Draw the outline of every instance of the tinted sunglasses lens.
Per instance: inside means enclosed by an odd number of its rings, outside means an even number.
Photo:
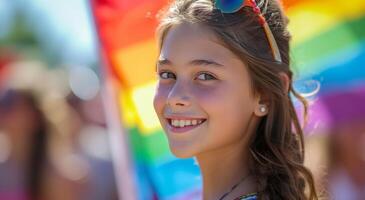
[[[216,0],[215,2],[215,6],[219,9],[220,9],[222,13],[233,13],[239,10],[242,6],[244,2],[244,0]]]

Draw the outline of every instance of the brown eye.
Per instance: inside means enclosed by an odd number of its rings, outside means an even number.
[[[171,78],[175,79],[175,75],[173,73],[169,72],[163,72],[159,73],[160,78],[163,79],[167,79]]]
[[[202,80],[216,80],[216,79],[213,75],[206,73],[201,73],[197,78],[197,79]]]

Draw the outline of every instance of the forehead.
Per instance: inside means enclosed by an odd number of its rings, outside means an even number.
[[[237,60],[238,58],[227,48],[223,44],[213,32],[209,29],[204,26],[197,24],[182,23],[182,24],[175,25],[169,29],[163,41],[160,54],[160,59],[164,59],[173,60],[174,62],[181,63],[196,59],[201,59],[214,60],[218,62],[223,63],[228,62],[233,59]]]

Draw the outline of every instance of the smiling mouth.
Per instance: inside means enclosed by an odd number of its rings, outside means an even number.
[[[180,128],[189,127],[193,127],[198,126],[206,121],[206,119],[167,119],[170,126],[174,128]]]

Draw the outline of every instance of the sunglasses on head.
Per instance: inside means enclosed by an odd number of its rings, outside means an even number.
[[[282,61],[279,49],[275,39],[271,30],[264,16],[261,11],[261,10],[257,5],[255,1],[256,0],[215,0],[215,5],[217,9],[218,9],[223,13],[234,13],[240,10],[241,8],[246,7],[251,7],[256,14],[258,15],[260,24],[263,26],[265,33],[269,43],[270,48],[272,52],[273,57],[276,61],[281,63]]]

